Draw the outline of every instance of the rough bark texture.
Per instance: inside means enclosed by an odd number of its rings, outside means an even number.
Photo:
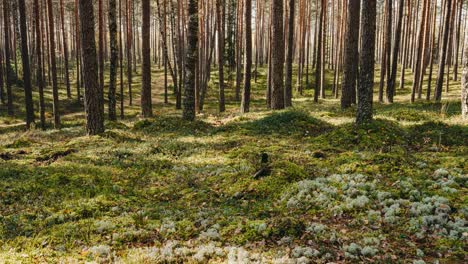
[[[288,27],[288,38],[287,36],[288,45],[286,59],[286,66],[285,87],[285,107],[289,107],[292,106],[292,63],[293,59],[294,31],[294,22],[295,4],[295,0],[289,0],[289,13],[288,20],[289,18]]]
[[[144,55],[143,57],[142,74],[142,90],[141,101],[142,115],[145,117],[152,117],[152,107],[151,84],[151,73],[150,40],[150,0],[143,0],[142,3],[143,24],[142,25],[142,51]]]
[[[244,67],[244,86],[242,94],[241,108],[241,112],[245,113],[249,112],[250,108],[251,80],[252,56],[252,25],[251,27],[252,12],[251,8],[252,4],[251,0],[245,0],[245,9],[244,13],[245,19],[245,49],[244,62],[245,60]]]
[[[198,52],[197,48],[198,40],[198,0],[189,0],[188,7],[188,12],[187,47],[186,51],[185,70],[185,82],[183,102],[183,118],[187,120],[195,120],[195,84],[196,72],[195,72],[198,59]]]
[[[116,0],[109,0],[109,7],[108,16],[110,43],[110,77],[109,81],[108,102],[108,112],[110,120],[116,120],[116,83],[117,69],[118,57],[117,34],[116,6]]]
[[[399,3],[399,9],[397,25],[395,36],[395,40],[392,55],[392,59],[391,64],[392,62],[391,74],[388,80],[386,94],[387,102],[392,103],[393,103],[393,99],[395,91],[395,87],[397,70],[398,60],[398,56],[400,48],[400,43],[402,26],[402,22],[405,0],[400,0]],[[404,70],[403,67],[402,70]]]
[[[284,94],[283,79],[284,57],[285,53],[284,49],[283,26],[283,0],[272,0],[272,38],[271,63],[272,67],[271,72],[272,77],[271,90],[271,109],[284,109]]]
[[[444,22],[445,20],[443,31],[443,35],[441,55],[439,59],[439,67],[437,79],[436,83],[434,99],[438,102],[441,100],[442,91],[444,75],[445,65],[447,54],[448,43],[449,31],[450,21],[449,23],[449,18],[451,11],[452,4],[452,0],[447,0],[446,4],[445,13],[445,17]]]
[[[358,69],[358,52],[359,24],[360,4],[360,0],[349,0],[348,5],[347,25],[346,28],[345,40],[346,46],[344,56],[344,65],[343,72],[342,87],[341,108],[344,109],[351,106],[352,103],[355,102],[355,94],[356,84],[356,80]]]
[[[26,120],[26,127],[28,130],[33,122],[34,124],[34,111],[32,95],[31,79],[30,70],[29,58],[28,41],[25,6],[25,0],[18,0],[18,7],[20,15],[20,22],[21,44],[21,54],[23,70],[23,84],[25,96]]]
[[[465,120],[468,119],[468,34],[465,38],[465,47],[463,59],[463,63],[462,84],[461,101],[462,109],[462,115]]]
[[[376,15],[376,1],[363,1],[362,5],[361,32],[361,42],[363,46],[359,58],[360,70],[358,91],[357,89],[358,100],[356,122],[356,123],[360,124],[372,121],[372,108],[373,96],[374,76],[375,58],[374,60],[375,50]]]
[[[44,86],[42,62],[42,38],[39,20],[40,22],[39,0],[34,0],[34,14],[36,23],[35,24],[35,32],[36,36],[35,41],[37,60],[37,82],[39,93],[39,106],[40,118],[41,128],[45,130],[45,114],[44,91]]]
[[[317,35],[317,40],[315,43],[316,56],[315,57],[315,77],[314,98],[314,102],[318,102],[318,100],[320,89],[320,84],[322,57],[322,47],[323,27],[322,27],[324,15],[324,6],[326,2],[326,0],[322,0],[321,2],[319,22],[317,28],[318,28]]]
[[[218,65],[219,87],[219,111],[224,113],[225,109],[225,104],[224,81],[224,43],[223,17],[224,19],[223,12],[223,0],[216,0],[216,13],[218,24],[217,22],[218,39],[217,43],[218,45]]]
[[[96,52],[93,5],[93,0],[80,0],[79,6],[80,8],[81,42],[82,52],[83,74],[84,79],[85,93],[84,97],[86,117],[86,127],[88,135],[94,135],[104,132],[104,124],[103,101],[101,95],[100,86],[98,82],[98,68]]]
[[[6,70],[5,68],[6,74],[6,79],[7,101],[7,112],[10,116],[14,114],[13,111],[13,99],[11,87],[13,74],[10,62],[10,53],[9,42],[10,44],[9,32],[8,28],[4,26],[4,40],[5,46],[4,44],[5,52],[5,60]],[[9,11],[9,0],[4,0],[3,3],[3,13],[4,25],[10,25],[9,18],[10,18]]]
[[[99,62],[99,83],[100,87],[99,91],[103,93],[104,89],[104,37],[104,33],[103,26],[104,28],[103,21],[103,6],[102,1],[104,0],[98,0],[98,21],[99,51],[99,56],[98,54]]]
[[[69,67],[68,62],[69,64],[68,52],[67,35],[65,29],[65,25],[64,18],[65,20],[64,11],[64,7],[63,0],[60,0],[60,4],[61,24],[62,35],[63,45],[64,62],[65,78],[65,82],[67,94],[67,98],[71,98],[70,78],[69,77]]]
[[[57,130],[61,126],[59,110],[59,97],[58,92],[57,73],[55,47],[55,37],[54,20],[52,0],[47,0],[48,12],[49,39],[50,51],[50,61],[52,77],[52,81],[53,103],[54,125]]]

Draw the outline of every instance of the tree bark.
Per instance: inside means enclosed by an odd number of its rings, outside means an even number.
[[[216,0],[216,10],[218,38],[217,45],[218,43],[218,66],[219,88],[219,112],[225,112],[225,103],[224,82],[224,58],[223,60],[224,54],[224,36],[223,21],[224,17],[223,12],[223,0]]]
[[[26,119],[26,127],[28,130],[33,122],[34,124],[34,111],[32,95],[31,79],[29,59],[28,40],[26,24],[26,19],[25,0],[18,0],[18,6],[20,17],[20,23],[21,45],[21,54],[23,70],[23,81],[25,97]]]
[[[110,73],[109,80],[108,103],[108,110],[109,120],[115,121],[117,119],[116,112],[116,81],[118,57],[117,34],[116,8],[116,0],[109,0],[108,13],[108,17],[110,41]]]
[[[4,30],[4,36],[5,42],[4,40],[5,56],[5,67],[7,98],[7,111],[8,115],[12,116],[14,114],[13,109],[13,96],[11,88],[13,75],[13,71],[11,67],[10,60],[10,39],[9,35],[10,30],[8,25],[10,25],[9,5],[10,1],[8,0],[3,0],[3,8]]]
[[[65,20],[64,11],[64,7],[63,0],[60,0],[60,4],[61,24],[62,35],[63,45],[64,63],[65,77],[65,81],[67,96],[70,100],[71,96],[70,82],[69,73],[69,68],[68,61],[69,63],[68,52],[68,47],[66,33],[65,29],[65,25],[64,18]]]
[[[246,33],[245,39],[244,72],[244,86],[242,94],[241,109],[241,113],[246,113],[250,111],[250,104],[251,82],[252,55],[252,28],[251,24],[252,14],[252,9],[251,11],[252,4],[251,0],[245,0],[245,9],[244,13],[245,19],[245,35]]]
[[[292,106],[292,66],[293,56],[294,34],[294,26],[295,0],[289,0],[289,13],[288,20],[289,18],[288,27],[288,35],[287,39],[288,43],[287,47],[286,64],[285,88],[285,93],[284,97],[285,101],[285,107],[289,107]]]
[[[344,109],[350,107],[355,99],[353,101],[353,97],[355,97],[356,81],[358,69],[358,58],[359,28],[360,0],[348,0],[348,7],[347,24],[345,37],[346,45],[344,56],[344,64],[343,72],[342,87],[341,108]]]
[[[152,107],[151,84],[151,75],[150,38],[150,0],[142,0],[142,12],[143,16],[142,25],[142,51],[144,55],[143,57],[142,74],[142,90],[141,101],[142,115],[145,117],[152,117]]]
[[[53,9],[52,0],[47,0],[48,12],[49,39],[50,49],[50,60],[52,76],[52,82],[53,102],[54,124],[55,129],[59,129],[61,125],[60,119],[59,108],[59,97],[58,93],[57,74],[56,60],[55,49],[54,22]]]
[[[81,43],[82,51],[83,72],[85,91],[85,95],[84,99],[85,103],[86,121],[86,127],[88,135],[94,135],[104,132],[104,118],[102,94],[98,80],[98,66],[97,62],[95,38],[94,19],[93,0],[80,0],[79,6],[80,6]]]
[[[463,119],[467,120],[468,118],[468,34],[465,38],[465,46],[463,63],[462,84],[461,101],[462,109],[462,113]]]
[[[400,48],[400,44],[402,25],[403,14],[405,2],[405,0],[400,0],[399,3],[398,19],[396,29],[394,45],[392,55],[392,59],[391,74],[387,84],[387,88],[386,92],[387,102],[392,103],[393,103],[393,99],[395,91],[396,76],[397,72],[398,60],[398,56]],[[404,71],[404,68],[402,68],[402,71]]]
[[[376,11],[376,1],[363,1],[362,4],[361,33],[361,46],[363,44],[359,58],[360,70],[358,91],[357,89],[358,100],[356,122],[356,123],[361,124],[369,122],[372,120],[373,89],[374,83],[374,73],[375,61],[374,57],[375,53]]]
[[[271,109],[284,109],[284,93],[283,80],[284,52],[283,23],[283,0],[272,0],[272,51],[271,49],[272,55],[271,62],[272,68],[271,72],[272,76],[271,89]]]
[[[198,52],[197,48],[198,40],[198,0],[189,0],[188,5],[188,17],[187,40],[187,45],[185,67],[185,81],[183,103],[183,118],[186,120],[193,121],[195,118],[195,89],[196,67],[198,60]]]
[[[450,22],[449,16],[450,16],[452,4],[452,0],[447,0],[446,4],[444,21],[445,21],[443,30],[443,34],[441,55],[439,59],[439,68],[438,73],[435,90],[435,94],[434,98],[436,102],[440,102],[441,100],[442,91],[444,75],[445,66],[447,55],[448,41]]]

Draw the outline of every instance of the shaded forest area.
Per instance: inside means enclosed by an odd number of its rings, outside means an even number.
[[[460,263],[466,260],[468,233],[467,171],[468,143],[468,0],[63,0],[1,0],[0,11],[0,263],[272,263]]]

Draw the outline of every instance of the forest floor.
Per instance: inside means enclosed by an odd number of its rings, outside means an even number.
[[[310,89],[293,100],[294,108],[282,111],[266,111],[264,96],[266,69],[260,69],[258,83],[253,85],[252,113],[242,115],[238,113],[239,103],[234,101],[231,84],[227,89],[227,112],[217,114],[216,83],[212,83],[204,114],[198,115],[195,122],[182,121],[170,95],[170,104],[163,104],[161,70],[153,72],[155,118],[144,120],[139,117],[139,76],[134,79],[135,105],[126,109],[126,118],[117,122],[106,122],[106,132],[99,136],[85,136],[84,113],[74,100],[62,100],[63,128],[24,132],[21,104],[18,100],[16,118],[6,116],[4,106],[0,108],[0,263],[75,263],[88,262],[111,263],[307,263],[348,262],[422,263],[435,261],[460,263],[466,260],[468,202],[467,187],[468,128],[460,116],[459,83],[453,82],[441,105],[419,99],[415,104],[408,103],[412,75],[408,72],[406,89],[397,91],[396,102],[392,105],[375,103],[375,123],[357,128],[353,123],[355,108],[341,111],[337,99],[321,99],[317,105],[313,103]],[[263,177],[253,178],[260,167],[263,152],[270,158]],[[22,98],[22,89],[14,87],[16,98]],[[47,94],[49,110],[51,95]],[[61,88],[61,98],[67,97]]]

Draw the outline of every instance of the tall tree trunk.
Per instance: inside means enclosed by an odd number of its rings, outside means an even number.
[[[462,84],[461,100],[462,110],[462,115],[465,120],[467,120],[468,118],[468,33],[465,39],[465,46],[463,63]]]
[[[75,33],[76,49],[75,53],[76,57],[75,56],[76,64],[76,82],[77,98],[78,102],[81,102],[81,91],[80,82],[81,78],[80,69],[80,41],[79,26],[80,28],[79,21],[79,0],[75,0]]]
[[[442,46],[441,55],[439,58],[439,68],[438,73],[435,90],[435,96],[434,98],[436,102],[440,102],[441,100],[442,91],[444,75],[445,66],[447,55],[448,42],[450,22],[449,16],[450,16],[452,4],[452,0],[446,0],[445,14],[443,31]]]
[[[98,61],[99,69],[99,83],[100,89],[98,90],[102,93],[101,97],[103,98],[104,84],[104,67],[105,69],[104,60],[104,33],[103,10],[103,6],[102,1],[104,0],[98,0],[98,34],[99,48],[98,55],[99,63]],[[102,107],[104,106],[103,104]]]
[[[108,108],[109,120],[113,121],[117,119],[116,114],[116,81],[118,57],[117,34],[116,8],[116,0],[109,0],[108,13],[109,32],[110,38],[110,70],[108,98]]]
[[[150,0],[142,0],[142,12],[143,16],[142,33],[142,51],[145,55],[143,56],[142,75],[142,90],[141,101],[142,115],[145,117],[152,117],[152,107],[151,84],[151,61],[150,52],[151,54],[150,45]]]
[[[461,25],[462,20],[461,20],[463,8],[463,0],[458,0],[459,4],[459,9],[458,7],[459,12],[458,16],[456,33],[455,40],[455,54],[454,58],[455,62],[454,65],[453,80],[456,81],[458,80],[458,74],[459,48],[460,39]]]
[[[29,59],[28,41],[26,20],[25,0],[18,0],[18,6],[20,17],[20,22],[21,44],[21,52],[23,71],[23,78],[25,97],[26,119],[26,127],[28,130],[33,122],[34,124],[34,111],[32,95],[31,79]]]
[[[344,109],[350,107],[353,102],[353,96],[355,96],[356,85],[356,81],[358,70],[358,62],[359,24],[360,2],[359,0],[348,0],[348,12],[347,19],[346,32],[345,36],[346,46],[344,56],[344,65],[343,72],[342,87],[341,108]]]
[[[393,103],[393,99],[395,91],[395,86],[397,70],[398,61],[398,57],[400,46],[401,33],[402,27],[403,12],[404,10],[405,0],[400,0],[399,3],[398,19],[396,28],[395,37],[392,55],[392,59],[391,74],[388,81],[387,86],[386,94],[387,100],[387,102],[392,103]],[[402,68],[402,71],[404,71],[404,68]]]
[[[314,98],[314,102],[318,102],[319,95],[320,91],[320,81],[322,65],[322,44],[323,32],[324,14],[324,10],[326,2],[326,0],[322,0],[321,2],[320,13],[319,21],[317,27],[318,27],[317,36],[317,40],[315,44],[316,51],[315,68],[315,77]]]
[[[8,25],[10,25],[10,21],[9,6],[10,0],[3,0],[3,9],[4,29],[4,33],[5,63],[6,80],[7,100],[7,111],[8,115],[12,116],[14,114],[13,109],[13,97],[11,88],[13,75],[13,71],[11,67],[10,60],[10,29]]]
[[[284,97],[285,101],[285,107],[289,107],[292,106],[292,66],[293,56],[294,34],[294,24],[295,0],[289,0],[288,33],[287,40],[288,44],[287,46],[286,65],[285,88],[285,93]]]
[[[65,24],[64,19],[65,21],[64,11],[64,7],[63,0],[60,0],[60,5],[61,25],[62,35],[63,45],[64,63],[65,77],[65,81],[67,94],[67,98],[71,98],[70,80],[69,76],[68,53],[67,35],[65,29]]]
[[[250,104],[251,82],[251,78],[252,56],[252,25],[251,27],[252,11],[251,9],[252,5],[251,0],[245,0],[245,8],[244,12],[245,18],[245,35],[246,33],[245,39],[244,72],[244,86],[242,94],[241,109],[241,113],[246,113],[250,111]]]
[[[94,21],[93,0],[80,0],[80,8],[81,42],[82,52],[83,72],[85,92],[85,96],[86,126],[88,135],[94,135],[104,132],[104,119],[102,91],[100,91],[100,86],[98,82],[98,68],[96,52],[95,36]]]
[[[59,99],[57,79],[56,54],[55,56],[55,36],[53,9],[52,0],[47,0],[48,12],[48,18],[50,50],[50,60],[52,75],[52,82],[53,102],[54,124],[55,129],[59,129],[61,125],[60,119],[59,108]]]
[[[225,112],[225,104],[224,83],[224,70],[223,66],[224,62],[224,38],[223,19],[224,21],[223,8],[224,4],[222,0],[216,0],[216,14],[217,20],[218,42],[217,40],[218,48],[218,65],[219,87],[219,112]]]
[[[359,58],[360,72],[357,93],[358,99],[356,123],[360,124],[372,121],[373,86],[374,86],[375,49],[376,15],[376,1],[363,1],[362,4],[361,33],[361,52]]]
[[[129,105],[133,105],[132,86],[132,38],[133,40],[132,33],[132,26],[131,22],[132,8],[132,0],[126,0],[126,11],[127,41],[127,77],[128,86],[129,100]]]
[[[183,118],[187,120],[195,120],[195,90],[196,66],[198,62],[198,52],[197,48],[198,40],[198,0],[189,0],[188,5],[188,15],[187,42],[186,56],[185,67],[185,84],[184,88],[183,109]]]
[[[283,74],[284,55],[285,51],[284,50],[283,23],[283,0],[272,0],[272,56],[271,60],[272,70],[271,97],[271,109],[284,109],[284,93],[283,80],[284,72]]]
[[[120,33],[119,36],[119,58],[120,78],[120,118],[123,119],[124,117],[124,92],[123,61],[123,43],[122,39],[123,31],[124,31],[122,25],[122,7],[121,2],[126,0],[119,0],[119,7],[118,5],[119,11],[119,29]]]

